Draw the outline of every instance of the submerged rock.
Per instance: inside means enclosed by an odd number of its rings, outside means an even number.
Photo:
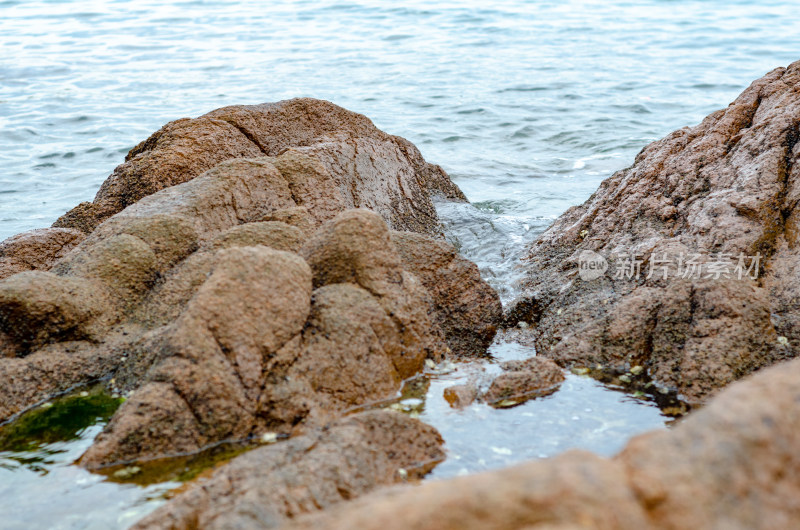
[[[690,402],[701,402],[723,386],[758,369],[796,354],[800,339],[797,229],[800,164],[795,164],[800,153],[800,62],[775,70],[755,82],[726,109],[715,112],[695,127],[681,129],[641,150],[633,165],[609,177],[587,202],[564,213],[530,249],[525,295],[511,315],[526,315],[538,352],[564,365],[601,365],[617,371],[641,365],[658,384],[677,392]]]
[[[460,409],[468,406],[475,402],[478,398],[480,394],[475,381],[469,381],[469,382],[448,387],[443,392],[443,396],[444,398],[452,408]]]
[[[649,433],[633,439],[619,456],[609,460],[581,451],[570,451],[551,459],[518,465],[509,469],[450,480],[430,482],[416,487],[386,489],[334,507],[324,513],[301,517],[284,528],[367,529],[474,529],[583,528],[624,529],[724,528],[794,528],[800,524],[800,507],[796,501],[800,492],[800,456],[796,450],[800,443],[800,359],[764,370],[724,390],[702,409],[682,420],[674,429]]]
[[[438,462],[444,459],[443,440],[433,428],[399,413],[384,411],[370,411],[339,420],[322,430],[316,430],[280,443],[250,451],[218,469],[203,481],[191,485],[168,503],[142,520],[132,528],[151,529],[200,528],[211,529],[246,528],[274,528],[301,514],[318,511],[366,493],[380,486],[422,477]]]
[[[352,408],[387,399],[400,389],[403,380],[422,371],[426,359],[441,360],[448,352],[447,345],[479,340],[467,353],[480,354],[480,345],[491,339],[501,314],[496,294],[480,279],[477,269],[431,237],[410,238],[389,228],[411,228],[431,233],[439,231],[427,189],[458,192],[441,170],[424,162],[412,145],[375,129],[366,118],[315,100],[295,100],[270,106],[227,108],[198,119],[173,122],[136,148],[102,188],[95,203],[71,212],[62,222],[91,231],[71,251],[59,259],[0,280],[0,355],[0,421],[75,385],[107,377],[112,390],[129,396],[80,461],[92,469],[195,451],[224,440],[253,440],[267,434],[287,435],[325,425]],[[410,250],[426,257],[418,272],[407,261]],[[278,156],[233,157],[261,153],[281,151]],[[370,205],[375,211],[349,208],[354,205]],[[265,147],[251,154],[246,145]]]

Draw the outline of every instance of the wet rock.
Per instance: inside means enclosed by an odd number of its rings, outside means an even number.
[[[65,228],[48,228],[33,230],[16,235],[0,242],[0,280],[16,273],[31,270],[48,270],[54,262],[63,257],[85,237],[84,233],[78,230]]]
[[[467,383],[452,386],[445,389],[444,398],[454,408],[462,408],[476,401],[480,401],[497,408],[506,408],[519,405],[531,399],[548,395],[556,391],[565,379],[561,368],[554,361],[540,357],[533,357],[525,360],[507,361],[499,365],[505,372],[495,376],[485,373],[472,376]]]
[[[622,528],[793,528],[800,524],[800,507],[796,501],[800,487],[800,457],[796,451],[800,439],[800,359],[760,371],[722,391],[703,408],[691,414],[672,429],[645,434],[632,440],[621,454],[611,460],[572,450],[555,458],[518,465],[508,469],[445,481],[430,482],[417,487],[385,489],[333,507],[326,512],[299,517],[285,528],[358,528],[387,530],[405,528],[433,529]]]
[[[433,299],[436,322],[445,334],[448,345],[456,356],[471,357],[483,355],[492,341],[503,318],[501,305],[498,294],[481,279],[476,265],[458,255],[454,247],[447,242],[419,234],[407,232],[393,232],[392,239],[403,261],[404,268],[418,277]]]
[[[479,394],[477,386],[474,381],[462,384],[454,385],[445,389],[443,393],[444,398],[452,408],[460,409],[468,406],[475,402]]]
[[[530,249],[523,305],[536,310],[527,319],[539,353],[565,365],[600,365],[619,371],[640,364],[658,382],[694,403],[702,402],[720,388],[760,368],[796,355],[799,341],[796,230],[800,165],[795,163],[800,152],[800,96],[800,62],[775,70],[753,83],[727,108],[713,113],[695,127],[681,129],[644,148],[631,167],[611,175],[587,202],[564,213]]]
[[[429,196],[432,191],[456,200],[466,200],[440,167],[426,163],[415,146],[401,138],[389,135],[376,128],[368,118],[321,100],[300,98],[270,104],[225,107],[194,119],[182,119],[171,122],[129,152],[125,160],[102,185],[93,202],[83,203],[60,218],[54,226],[91,232],[99,223],[145,197],[165,188],[189,181],[224,161],[232,159],[283,155],[290,149],[292,153],[276,164],[280,172],[291,173],[295,177],[289,184],[299,206],[307,206],[317,220],[324,221],[346,208],[366,207],[378,211],[394,229],[439,233],[438,220]],[[314,182],[321,171],[333,178],[332,187],[326,190]],[[310,167],[303,158],[315,160]]]
[[[520,404],[532,398],[548,395],[556,391],[565,378],[561,370],[555,362],[541,357],[533,357],[524,361],[513,361],[505,362],[501,366],[507,373],[500,374],[493,380],[488,389],[481,397],[487,403],[495,407],[508,407]]]
[[[441,436],[432,428],[401,414],[385,411],[372,411],[345,418],[321,430],[315,430],[289,440],[250,451],[218,469],[204,481],[196,483],[137,524],[133,528],[205,528],[209,529],[246,528],[275,528],[293,517],[323,509],[364,494],[380,486],[423,476],[433,465],[444,458]]]

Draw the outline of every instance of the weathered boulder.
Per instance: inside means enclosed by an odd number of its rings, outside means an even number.
[[[755,82],[726,109],[715,112],[695,127],[681,129],[644,148],[631,167],[611,175],[585,204],[566,211],[530,249],[524,297],[512,314],[535,325],[530,327],[538,352],[564,365],[603,366],[610,370],[625,370],[641,364],[656,382],[694,403],[704,401],[719,388],[760,368],[796,355],[800,337],[798,319],[800,255],[796,243],[800,181],[800,164],[795,163],[800,153],[800,62],[775,70]]]
[[[23,356],[49,343],[90,338],[92,334],[92,325],[103,311],[102,301],[98,296],[97,289],[87,280],[75,278],[63,278],[49,272],[27,271],[12,276],[0,283],[0,332],[4,335],[7,347],[3,353],[7,356],[16,355]]]
[[[32,270],[48,270],[54,262],[63,257],[85,237],[84,233],[78,230],[66,228],[48,228],[32,230],[18,234],[0,242],[0,280],[15,273]]]
[[[195,452],[226,440],[248,441],[273,432],[286,437],[324,426],[351,410],[393,397],[406,379],[421,372],[427,359],[441,360],[465,333],[488,344],[501,316],[496,294],[478,276],[477,269],[431,239],[412,240],[389,227],[439,232],[429,195],[431,189],[460,195],[441,169],[426,163],[411,144],[376,130],[369,120],[324,102],[296,100],[275,105],[222,109],[202,118],[171,123],[137,148],[104,185],[94,204],[81,206],[60,221],[90,232],[66,254],[31,266],[50,270],[28,270],[0,280],[0,413],[1,421],[74,386],[101,379],[128,398],[80,460],[85,467],[96,469],[121,463]],[[410,253],[425,253],[419,279],[407,260]],[[402,257],[394,241],[415,241]],[[71,233],[75,231],[59,227],[46,234]],[[374,210],[350,208],[362,204]]]
[[[380,486],[421,477],[443,458],[442,439],[433,428],[401,414],[387,411],[372,411],[341,419],[322,430],[315,430],[284,442],[250,451],[218,469],[204,481],[197,482],[133,527],[152,529],[182,529],[275,528],[291,518],[306,513],[318,511],[366,493]]]
[[[195,451],[223,440],[252,438],[273,430],[286,434],[327,423],[348,409],[391,397],[405,380],[421,371],[426,359],[442,359],[457,328],[441,329],[436,312],[451,310],[440,296],[437,309],[427,288],[405,267],[382,217],[368,210],[347,210],[326,221],[300,206],[285,177],[272,162],[291,158],[293,168],[307,177],[310,159],[290,151],[277,158],[229,160],[191,181],[151,194],[102,223],[76,248],[47,272],[31,271],[0,280],[0,329],[4,354],[24,357],[1,367],[10,381],[0,391],[0,408],[6,418],[54,394],[98,376],[113,375],[112,388],[131,395],[80,461],[85,467],[96,468],[134,460]],[[69,356],[84,360],[83,368],[70,363],[62,376],[41,367],[52,357],[60,367]],[[496,326],[478,319],[500,312],[477,308],[473,313],[475,328]],[[472,277],[472,287],[484,294],[476,298],[489,306],[496,299],[485,294],[486,285]],[[304,228],[278,221],[262,221],[275,215]]]
[[[437,529],[495,529],[564,528],[641,529],[722,528],[794,528],[800,524],[800,454],[800,359],[764,370],[722,391],[702,409],[693,413],[672,429],[646,434],[632,440],[622,453],[609,461],[582,451],[571,451],[550,459],[518,465],[512,468],[452,480],[431,482],[415,487],[385,489],[331,508],[326,512],[299,517],[284,528]]]
[[[498,324],[502,319],[502,307],[497,293],[481,279],[477,266],[459,255],[453,246],[444,241],[421,234],[408,232],[393,232],[392,239],[403,261],[403,267],[419,279],[432,297],[435,313],[434,319],[446,335],[448,345],[456,356],[469,357],[484,355],[496,333]]]
[[[150,328],[131,349],[130,360],[115,374],[117,387],[134,391],[82,459],[83,465],[94,468],[132,460],[198,450],[220,440],[252,438],[267,430],[290,434],[299,425],[322,425],[349,408],[389,397],[398,390],[403,380],[421,371],[426,358],[441,359],[445,349],[442,332],[430,318],[427,294],[413,275],[404,271],[382,218],[367,210],[350,210],[322,225],[305,243],[299,254],[274,249],[284,247],[286,232],[304,240],[301,230],[279,222],[259,222],[240,225],[222,232],[173,269],[144,297],[132,314],[138,323]],[[150,196],[155,201],[163,192]]]
[[[269,104],[224,107],[195,119],[181,119],[169,123],[130,151],[126,159],[102,185],[93,202],[83,203],[60,218],[53,226],[73,228],[89,233],[104,220],[156,191],[191,180],[224,161],[237,158],[283,155],[288,149],[314,158],[317,168],[299,171],[290,156],[275,164],[281,172],[296,176],[290,183],[291,193],[305,196],[298,204],[309,208],[313,214],[328,218],[338,210],[328,193],[306,183],[321,171],[329,173],[335,184],[334,194],[344,208],[368,208],[380,213],[393,229],[439,234],[438,219],[430,199],[431,191],[455,200],[466,200],[440,167],[427,163],[412,143],[379,130],[365,116],[348,111],[329,102],[307,98],[299,98]]]

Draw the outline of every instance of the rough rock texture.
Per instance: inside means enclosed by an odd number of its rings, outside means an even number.
[[[468,282],[474,293],[464,290],[448,304],[408,270],[392,239],[393,234],[379,214],[365,209],[347,210],[333,178],[319,160],[291,148],[279,156],[227,160],[192,180],[150,194],[99,224],[81,243],[46,271],[26,271],[0,280],[0,354],[10,358],[0,362],[0,418],[4,419],[73,386],[106,376],[113,389],[131,394],[80,462],[89,468],[194,451],[223,440],[255,438],[264,432],[291,433],[327,423],[348,410],[393,396],[405,379],[421,371],[427,358],[441,360],[462,329],[448,324],[460,310],[464,329],[471,323],[483,337],[499,320],[492,291],[468,266],[458,275],[441,275],[440,283]],[[428,237],[416,245],[444,267],[457,259]]]
[[[529,320],[538,352],[565,365],[602,365],[617,371],[641,364],[659,384],[681,393],[689,402],[701,402],[719,388],[759,368],[796,354],[800,338],[798,319],[800,304],[800,257],[797,243],[800,189],[800,164],[795,164],[800,153],[800,62],[775,70],[755,82],[726,109],[715,112],[695,127],[681,129],[644,148],[631,167],[609,177],[587,202],[564,213],[530,249],[525,298],[515,316]],[[582,280],[578,270],[579,261],[589,262],[590,250],[609,260],[609,270],[598,279]],[[639,278],[617,278],[632,254],[642,263]],[[743,274],[759,253],[758,279]],[[744,258],[742,271],[737,271],[740,254]]]
[[[463,408],[470,405],[475,402],[479,395],[479,392],[477,386],[474,382],[469,382],[461,384],[455,385],[446,388],[443,392],[443,396],[448,403],[453,408]]]
[[[446,481],[429,482],[420,486],[383,490],[335,507],[323,513],[300,517],[284,528],[367,529],[502,529],[557,528],[646,529],[723,528],[749,529],[794,528],[800,525],[800,455],[796,450],[800,445],[800,360],[795,360],[762,371],[720,392],[707,406],[686,418],[673,429],[654,432],[635,438],[620,455],[610,461],[581,451],[570,451],[552,459],[520,465],[504,470]]]
[[[325,171],[333,177],[336,193],[345,208],[368,208],[378,212],[395,230],[407,230],[439,234],[438,219],[428,193],[435,192],[456,200],[466,200],[440,167],[425,162],[416,147],[407,140],[381,132],[365,116],[348,111],[329,102],[307,98],[300,98],[280,102],[249,106],[232,106],[219,109],[195,119],[180,119],[167,124],[149,138],[131,150],[126,159],[104,183],[91,203],[83,203],[60,218],[54,226],[73,228],[89,233],[101,222],[144,197],[162,189],[191,180],[220,163],[228,159],[280,155],[289,149],[311,156],[320,166],[306,172],[313,182],[316,172]],[[319,195],[302,204],[314,212],[335,208],[327,196]],[[280,171],[299,176],[309,168],[298,170],[292,159],[284,158],[277,166]],[[291,187],[292,194],[305,191],[303,180],[298,178]]]
[[[489,374],[474,375],[465,383],[452,386],[445,389],[443,395],[452,408],[463,408],[478,400],[498,408],[503,408],[515,406],[534,398],[546,396],[556,391],[564,380],[563,370],[553,361],[542,357],[533,357],[525,360],[506,361],[499,366],[505,371],[491,379]]]
[[[31,270],[48,270],[54,262],[63,257],[85,237],[84,233],[78,230],[66,228],[49,228],[33,230],[16,235],[0,242],[0,280],[16,273]]]
[[[151,529],[187,529],[274,528],[293,517],[327,508],[335,504],[364,494],[379,486],[421,477],[443,458],[442,439],[433,428],[401,414],[387,411],[371,411],[340,420],[322,430],[316,430],[280,443],[248,452],[220,468],[204,481],[196,482],[185,491],[138,523],[132,528]]]
[[[458,255],[454,247],[447,242],[412,232],[394,232],[392,239],[403,261],[404,268],[419,278],[432,297],[436,312],[435,321],[446,334],[448,345],[456,356],[483,356],[497,332],[497,325],[502,319],[502,307],[497,293],[481,279],[476,265]]]
[[[117,374],[117,383],[124,388],[137,388],[81,460],[88,467],[199,449],[220,440],[248,438],[269,430],[289,434],[298,425],[323,424],[344,410],[392,396],[403,380],[421,371],[426,358],[441,358],[445,350],[442,333],[431,320],[427,294],[414,277],[403,270],[386,225],[377,214],[366,210],[349,210],[325,224],[306,241],[299,254],[266,248],[261,228],[265,225],[280,224],[302,238],[300,230],[278,222],[257,223],[241,237],[248,223],[223,232],[169,273],[137,309],[141,322],[162,317],[162,304],[183,309],[171,320],[143,335],[131,362]],[[284,232],[277,239],[282,245]]]
[[[560,368],[551,360],[539,357],[533,357],[524,361],[512,361],[504,362],[501,366],[506,372],[496,377],[492,382],[487,391],[482,394],[481,398],[487,403],[493,406],[512,406],[523,402],[531,398],[547,395],[556,391],[565,378]]]
[[[367,495],[352,502],[335,506],[322,514],[303,517],[283,527],[295,529],[369,529],[396,530],[412,528],[416,530],[507,530],[537,528],[558,529],[584,528],[617,530],[649,528],[647,518],[633,492],[624,487],[625,476],[621,466],[586,452],[571,451],[549,460],[523,464],[501,471],[442,481],[433,481],[417,487],[396,488]]]

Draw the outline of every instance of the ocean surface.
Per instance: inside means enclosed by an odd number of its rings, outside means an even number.
[[[448,237],[473,261],[506,301],[512,300],[521,270],[515,264],[525,246],[564,210],[587,199],[603,178],[630,164],[641,147],[677,128],[695,124],[712,111],[727,105],[751,82],[772,69],[800,59],[800,9],[790,1],[503,1],[487,2],[271,1],[18,1],[0,0],[0,239],[28,229],[48,226],[73,205],[91,198],[129,149],[170,120],[196,116],[227,104],[252,104],[301,96],[323,98],[370,117],[378,127],[413,141],[428,160],[442,165],[472,201],[471,205],[438,204]],[[478,471],[578,447],[613,455],[633,433],[665,425],[655,406],[572,375],[558,394],[504,412],[477,406],[453,413],[441,399],[441,390],[467,372],[461,369],[431,381],[422,418],[436,425],[446,438],[450,457],[433,473],[433,479]],[[45,465],[17,465],[21,457],[0,454],[0,524],[3,528],[124,528],[161,501],[161,493],[175,484],[146,488],[110,483],[71,464],[99,430],[97,425],[82,432],[79,440],[43,448]],[[498,344],[493,350],[500,359],[534,354]]]

